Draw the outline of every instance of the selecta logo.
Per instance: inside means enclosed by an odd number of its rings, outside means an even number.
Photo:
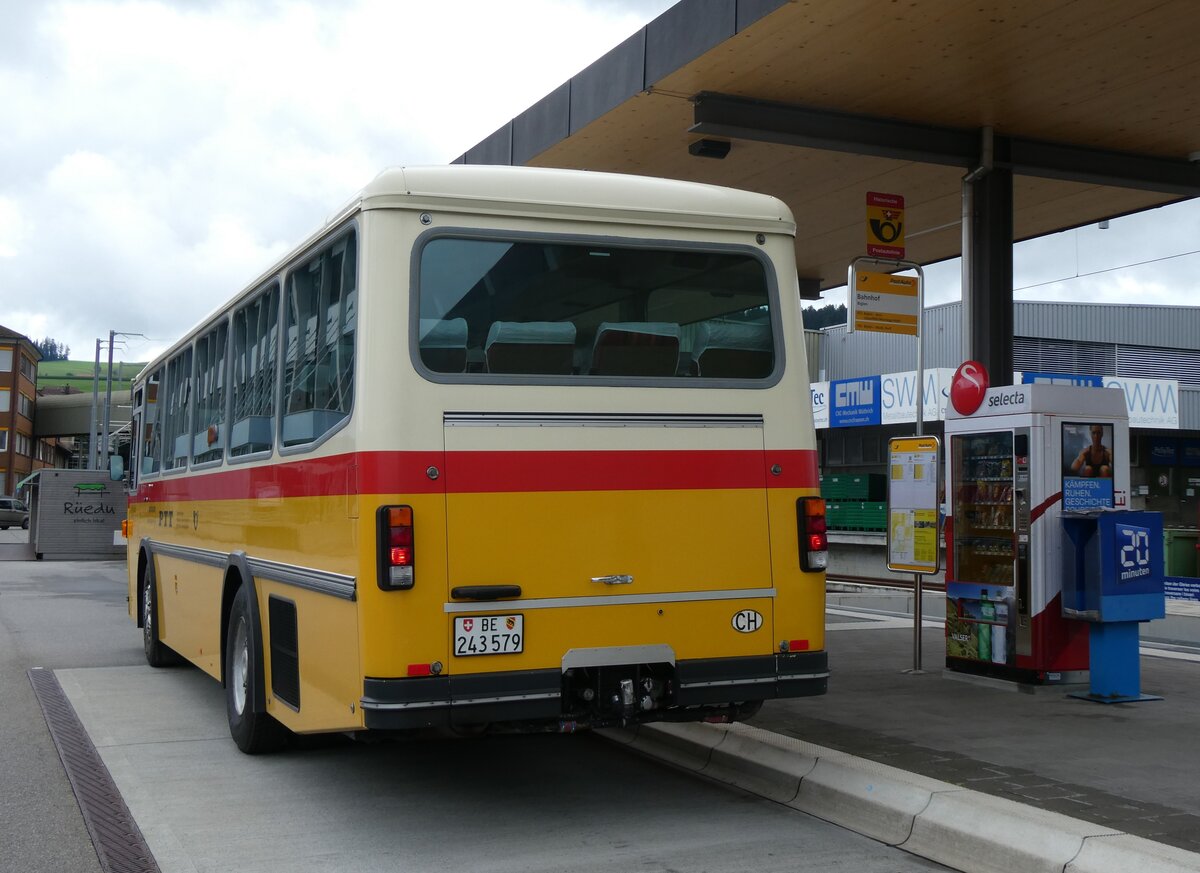
[[[1022,405],[1025,401],[1025,393],[1021,390],[1015,390],[1008,393],[995,395],[988,399],[988,404],[989,408],[993,408],[1016,405]]]
[[[966,361],[956,370],[951,382],[950,399],[954,409],[964,416],[969,416],[980,408],[990,383],[987,371],[983,364],[976,361]]]

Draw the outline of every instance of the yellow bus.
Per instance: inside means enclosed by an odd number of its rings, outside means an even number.
[[[134,384],[134,455],[128,523],[130,615],[143,630],[146,658],[155,667],[181,656],[225,685],[231,735],[244,753],[269,752],[294,733],[392,731],[432,727],[561,730],[662,720],[730,720],[748,717],[767,699],[824,693],[827,681],[824,624],[826,542],[794,259],[794,224],[787,206],[773,197],[690,183],[586,172],[512,167],[450,166],[385,170],[318,232],[142,370]]]

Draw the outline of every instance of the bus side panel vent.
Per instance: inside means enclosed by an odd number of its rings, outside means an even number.
[[[271,687],[275,697],[298,711],[300,707],[300,691],[298,645],[297,614],[295,602],[271,595],[268,606],[270,630],[271,674]]]

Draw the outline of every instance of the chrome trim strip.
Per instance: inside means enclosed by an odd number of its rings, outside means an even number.
[[[734,686],[773,683],[777,681],[786,681],[798,679],[817,679],[828,678],[831,674],[827,671],[823,672],[800,674],[779,674],[775,676],[751,679],[741,679],[710,681],[706,682],[680,683],[679,688],[698,688],[722,686]]]
[[[708,681],[703,682],[679,683],[679,689],[750,685],[774,683],[777,680],[778,676],[771,676],[769,677]]]
[[[212,567],[223,568],[227,565],[228,555],[216,551],[148,540],[148,544],[152,554],[173,558]]]
[[[672,647],[666,644],[651,644],[647,645],[621,646],[572,649],[568,650],[561,660],[561,668],[564,673],[570,669],[614,665],[662,663],[676,664],[676,658]]]
[[[247,563],[253,575],[323,594],[351,601],[356,600],[356,577],[314,569],[279,563],[262,559],[247,557]]]
[[[551,699],[561,698],[561,692],[546,692],[544,693],[445,700],[405,702],[388,703],[370,702],[364,699],[359,700],[361,709],[380,710],[396,710],[425,709],[439,707],[452,707],[490,703]]]
[[[467,603],[447,602],[443,608],[445,613],[514,612],[519,610],[565,608],[578,606],[587,607],[639,604],[717,601],[751,598],[772,598],[776,596],[775,588],[755,588],[749,589],[625,595],[597,595],[573,597],[543,598],[524,600],[509,600],[479,603]]]
[[[247,563],[251,573],[255,576],[350,601],[356,601],[356,577],[249,557]],[[220,569],[225,568],[229,562],[229,555],[218,551],[148,540],[151,553]]]
[[[555,413],[513,413],[445,412],[443,416],[444,426],[538,427],[665,427],[738,428],[763,428],[764,416],[756,414],[733,414],[729,415],[707,414],[686,415],[652,414]]]

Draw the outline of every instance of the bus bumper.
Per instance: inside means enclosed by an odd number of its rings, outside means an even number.
[[[374,731],[505,723],[543,723],[550,727],[564,721],[595,727],[663,720],[689,720],[689,713],[701,720],[731,705],[778,698],[810,696],[826,693],[829,671],[826,651],[814,651],[738,658],[681,660],[675,664],[667,692],[652,709],[587,706],[571,690],[567,674],[557,669],[392,679],[366,679],[361,703],[365,727]],[[601,669],[609,686],[625,674],[634,675],[639,667],[617,665]]]

